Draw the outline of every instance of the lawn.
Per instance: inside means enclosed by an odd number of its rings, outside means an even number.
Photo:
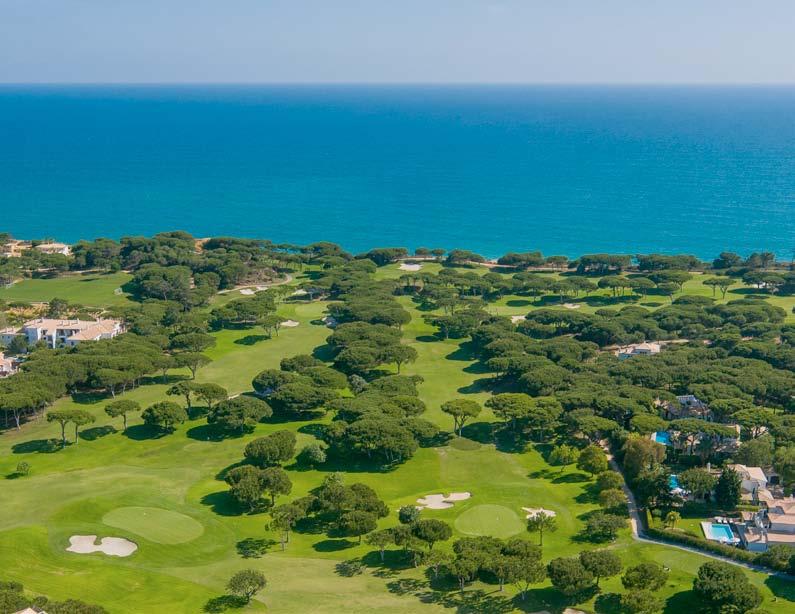
[[[299,447],[313,440],[311,423],[271,421],[259,424],[252,435],[219,440],[198,415],[171,434],[156,438],[134,415],[125,434],[118,419],[110,419],[102,412],[107,399],[85,394],[58,401],[57,407],[79,407],[95,414],[97,422],[84,430],[80,444],[57,449],[58,426],[40,420],[0,435],[0,486],[4,513],[0,517],[0,566],[3,578],[22,581],[31,590],[58,599],[76,597],[105,605],[111,613],[198,612],[212,599],[223,594],[226,582],[235,571],[249,567],[264,571],[269,585],[243,612],[495,612],[548,610],[558,614],[567,606],[547,583],[533,588],[522,602],[510,586],[501,594],[494,584],[475,583],[461,597],[452,585],[436,582],[421,569],[414,569],[395,552],[388,552],[384,565],[370,546],[311,532],[294,532],[284,553],[267,527],[267,514],[240,514],[230,502],[220,472],[240,461],[247,441],[285,427],[297,433]],[[519,451],[506,449],[493,437],[494,416],[486,409],[457,437],[440,447],[420,449],[412,459],[388,472],[373,472],[361,467],[325,467],[321,470],[303,470],[287,465],[294,489],[281,502],[304,495],[332,471],[342,470],[348,483],[360,481],[373,487],[393,511],[427,494],[469,491],[473,496],[445,510],[423,510],[424,517],[446,520],[454,529],[454,538],[482,534],[539,538],[524,531],[524,507],[542,507],[556,511],[559,530],[544,535],[544,559],[573,555],[593,545],[583,541],[584,518],[596,508],[589,477],[570,466],[562,471],[545,463],[543,445]],[[199,372],[198,380],[217,382],[233,393],[249,391],[251,378],[262,369],[277,367],[282,357],[320,351],[330,330],[316,323],[326,307],[323,303],[289,302],[281,305],[278,313],[300,323],[270,338],[259,330],[217,332],[217,345],[207,352],[214,362]],[[403,329],[404,340],[418,350],[418,361],[403,368],[404,373],[422,375],[421,396],[430,409],[424,416],[449,431],[451,418],[439,410],[440,403],[462,395],[482,401],[488,397],[480,381],[484,376],[463,342],[438,340],[408,297],[400,299],[414,317]],[[627,565],[651,559],[672,568],[671,577],[661,592],[668,600],[667,613],[694,607],[690,590],[695,572],[708,558],[672,548],[633,542],[627,528],[611,546]],[[127,538],[140,546],[128,559],[65,552],[71,534]],[[747,573],[765,596],[764,610],[773,613],[792,611],[793,585],[758,573]],[[166,385],[155,380],[123,395],[144,405],[164,399]],[[368,565],[362,574],[349,575],[339,563],[359,558]],[[32,466],[30,476],[5,480],[23,459]],[[528,307],[507,304],[524,297],[508,297],[495,307],[525,313]],[[602,593],[622,591],[619,579],[603,580]],[[398,522],[394,513],[379,523],[384,528]],[[595,600],[575,606],[593,612]],[[396,268],[385,267],[378,275],[391,275]],[[435,548],[450,549],[450,542]]]
[[[120,272],[104,274],[72,274],[55,278],[25,279],[15,283],[10,287],[0,287],[0,299],[9,302],[47,302],[54,298],[61,298],[73,303],[94,307],[103,307],[126,304],[130,295],[119,290],[132,278],[129,274]]]

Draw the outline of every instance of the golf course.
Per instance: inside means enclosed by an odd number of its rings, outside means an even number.
[[[295,434],[297,451],[317,441],[317,429],[334,421],[333,412],[303,418],[265,417],[242,435],[222,436],[208,420],[203,403],[195,400],[186,420],[166,434],[153,432],[138,413],[129,414],[127,428],[104,412],[112,398],[102,390],[80,391],[57,400],[47,411],[80,409],[91,413],[96,421],[82,428],[78,444],[60,445],[61,428],[41,414],[17,428],[0,430],[0,580],[23,582],[26,592],[60,600],[76,598],[100,605],[112,613],[231,611],[297,613],[499,612],[562,612],[569,606],[589,613],[621,611],[607,596],[623,592],[620,575],[603,578],[596,592],[573,602],[544,579],[520,597],[515,586],[477,578],[462,592],[454,579],[435,576],[428,567],[413,564],[396,545],[388,545],[382,560],[377,547],[357,539],[297,525],[283,546],[267,510],[242,510],[229,495],[226,473],[244,463],[244,449],[253,440],[286,430]],[[525,507],[554,511],[557,529],[543,534],[542,560],[576,556],[584,550],[606,548],[619,556],[624,569],[643,562],[657,563],[669,572],[659,595],[668,614],[696,609],[693,581],[707,556],[672,546],[635,541],[627,524],[611,542],[596,547],[583,536],[588,516],[599,509],[593,476],[571,464],[554,466],[547,462],[551,446],[542,439],[518,448],[504,445],[494,432],[501,419],[487,407],[464,426],[461,436],[453,435],[453,418],[440,408],[450,399],[465,398],[483,405],[491,395],[483,363],[474,355],[469,338],[443,338],[425,316],[436,313],[406,295],[395,299],[411,318],[399,328],[400,342],[416,350],[416,359],[401,366],[400,375],[422,377],[416,388],[427,409],[421,416],[448,436],[435,445],[421,445],[409,459],[389,466],[334,460],[306,467],[294,459],[283,463],[293,487],[280,503],[307,496],[330,476],[372,487],[390,512],[377,520],[379,530],[398,525],[398,510],[432,494],[471,493],[442,509],[421,509],[421,518],[442,520],[452,528],[453,536],[433,548],[450,553],[455,539],[482,536],[539,542],[539,534],[527,530]],[[259,327],[211,331],[215,343],[203,352],[212,362],[199,369],[194,382],[219,384],[232,396],[252,394],[252,380],[262,371],[279,369],[282,359],[308,354],[331,366],[327,300],[299,296],[277,303],[276,315],[299,324],[269,332]],[[127,292],[114,292],[131,278],[127,273],[23,280],[0,292],[6,302],[47,302],[55,296],[96,308],[113,308],[133,301]],[[739,568],[763,596],[759,611],[784,614],[795,609],[795,585],[787,577]],[[165,392],[191,375],[186,368],[172,368],[165,378],[153,374],[116,397],[146,406],[176,399]],[[556,298],[506,294],[486,304],[490,313],[501,316],[523,316],[532,310],[553,305]],[[130,555],[67,552],[72,536],[124,539],[138,547]],[[247,603],[225,599],[227,582],[237,572],[250,569],[262,572],[268,584]],[[592,313],[616,301],[608,288],[570,299],[582,313]],[[714,293],[697,277],[686,282],[680,294],[709,297]],[[373,280],[399,279],[407,273],[395,262],[377,269]],[[670,304],[666,296],[651,296],[636,303],[650,311]],[[210,299],[209,308],[250,297],[237,291]],[[768,302],[785,308],[791,323],[794,297],[774,296]],[[744,284],[715,299],[719,303],[743,297]],[[289,287],[306,283],[312,267],[295,273]],[[433,261],[423,265],[423,273],[436,274],[444,267]],[[16,471],[22,462],[30,466],[23,476]],[[381,368],[397,374],[395,364]]]

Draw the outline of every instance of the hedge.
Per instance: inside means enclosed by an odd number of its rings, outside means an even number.
[[[686,534],[649,527],[646,532],[647,536],[656,539],[678,543],[717,554],[731,559],[751,564],[760,564],[757,560],[759,554],[731,546],[706,540]]]

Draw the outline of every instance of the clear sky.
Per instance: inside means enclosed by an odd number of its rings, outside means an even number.
[[[795,83],[795,0],[190,0],[0,0],[0,82],[339,82],[702,83]]]

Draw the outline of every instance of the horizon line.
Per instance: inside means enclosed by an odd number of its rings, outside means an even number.
[[[72,87],[85,86],[247,86],[253,87],[264,86],[280,87],[294,86],[387,87],[608,87],[790,87],[795,87],[795,81],[779,82],[702,82],[650,81],[646,82],[596,81],[569,82],[559,81],[464,81],[458,82],[448,81],[377,81],[373,82],[363,81],[28,81],[0,81],[0,87],[39,86],[44,87],[53,86]]]

